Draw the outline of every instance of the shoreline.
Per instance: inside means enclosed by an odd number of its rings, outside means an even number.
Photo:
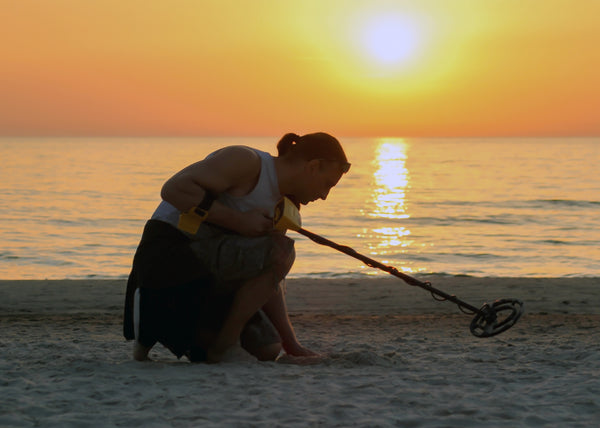
[[[461,313],[453,303],[433,300],[429,292],[418,287],[411,286],[393,277],[361,279],[287,279],[285,285],[289,314],[300,313],[341,315],[391,315],[446,314]],[[444,276],[428,275],[426,280],[431,282],[432,286],[476,307],[498,299],[513,298],[523,301],[526,314],[600,314],[600,277],[562,278],[521,278]],[[0,280],[0,314],[37,313],[42,314],[93,313],[122,312],[126,279],[66,279],[62,280]]]

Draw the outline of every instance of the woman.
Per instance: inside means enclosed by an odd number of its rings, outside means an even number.
[[[127,287],[125,306],[124,334],[127,339],[135,339],[134,359],[144,360],[157,340],[179,357],[185,355],[192,361],[218,362],[222,359],[225,352],[239,341],[244,349],[260,360],[275,360],[282,349],[290,355],[301,356],[317,355],[298,342],[288,316],[283,293],[280,284],[292,266],[295,255],[292,240],[273,228],[273,214],[276,203],[285,195],[299,206],[320,199],[324,200],[350,166],[340,143],[327,133],[316,133],[299,136],[290,132],[277,143],[278,156],[245,146],[231,146],[223,148],[178,172],[164,184],[161,194],[163,200],[147,224],[135,256]]]

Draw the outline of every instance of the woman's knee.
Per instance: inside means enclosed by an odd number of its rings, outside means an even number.
[[[290,270],[295,260],[295,256],[294,241],[282,234],[276,234],[273,239],[273,249],[271,263],[274,272],[278,279],[279,280],[285,277]]]

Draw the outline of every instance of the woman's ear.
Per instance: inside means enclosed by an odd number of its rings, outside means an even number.
[[[311,160],[306,162],[305,169],[306,167],[307,172],[311,173],[311,175],[314,175],[320,168],[320,160],[318,159],[313,159]]]

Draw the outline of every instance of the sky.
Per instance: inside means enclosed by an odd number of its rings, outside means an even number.
[[[0,0],[0,136],[259,136],[326,131],[338,136],[401,137],[457,136],[600,136],[600,0],[430,0],[408,1],[351,0],[86,0]]]

